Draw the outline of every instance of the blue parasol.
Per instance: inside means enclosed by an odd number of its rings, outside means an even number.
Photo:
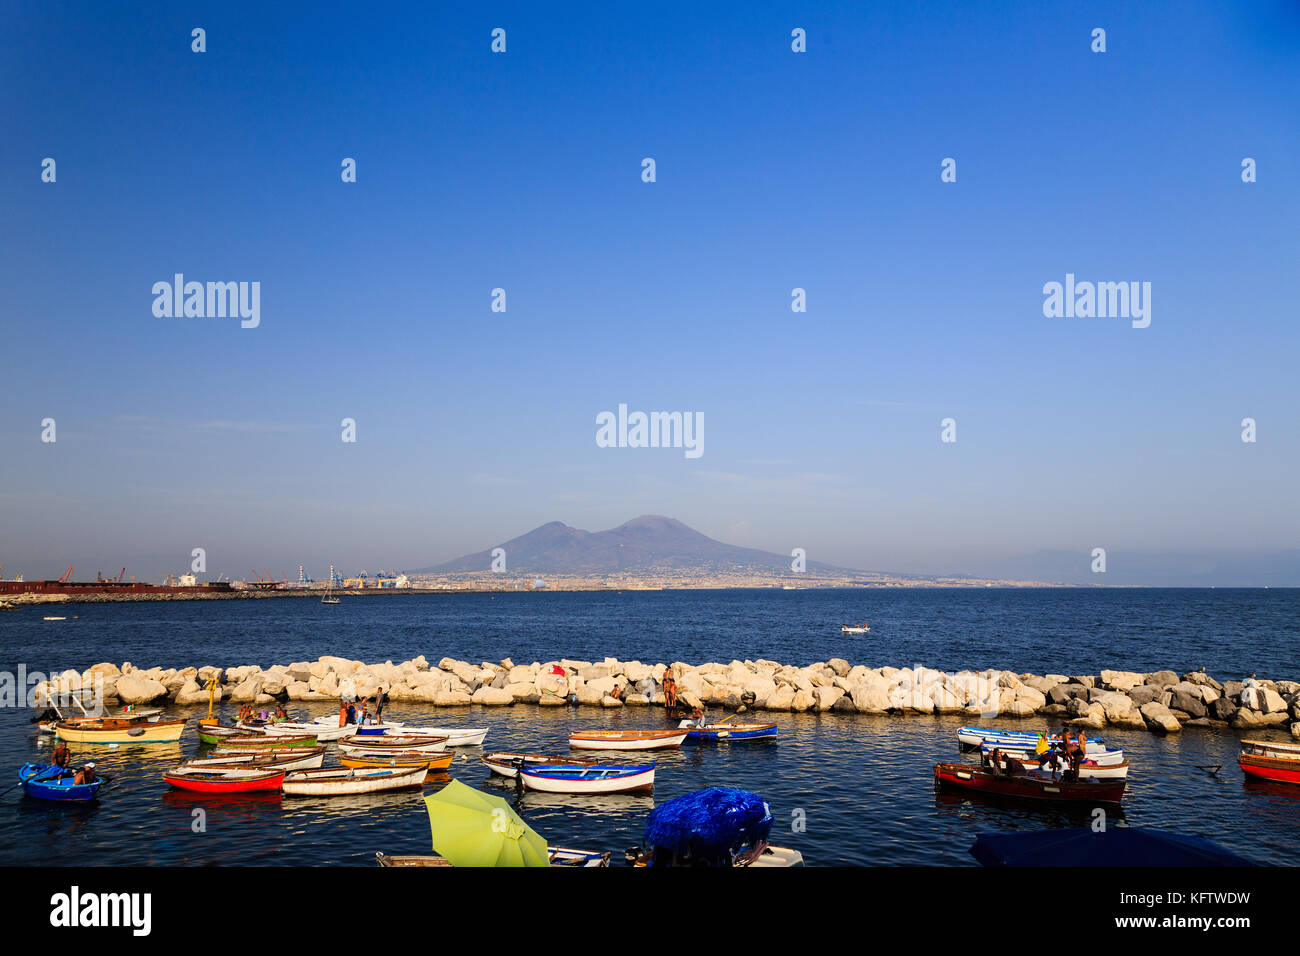
[[[646,844],[656,849],[656,863],[663,859],[666,851],[676,855],[695,859],[726,858],[743,846],[752,845],[767,838],[773,821],[770,809],[759,795],[738,789],[714,787],[691,793],[667,802],[654,809],[648,817],[644,837]]]

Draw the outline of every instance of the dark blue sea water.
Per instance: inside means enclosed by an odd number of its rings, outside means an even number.
[[[1206,669],[1220,679],[1259,676],[1295,679],[1300,671],[1300,590],[900,590],[545,593],[347,598],[334,608],[309,599],[68,606],[65,622],[44,622],[42,608],[0,614],[4,669],[60,670],[104,661],[166,666],[286,663],[331,654],[373,661],[425,658],[528,662],[560,658],[701,662],[764,657],[798,665],[838,655],[855,664],[1096,674],[1100,669]],[[973,864],[967,850],[980,832],[1084,824],[1088,817],[1021,809],[933,793],[932,766],[955,758],[958,718],[783,715],[777,743],[705,745],[659,754],[655,796],[588,799],[525,794],[517,805],[525,820],[553,843],[619,851],[637,841],[653,803],[708,785],[738,786],[762,792],[778,817],[773,842],[798,847],[811,865]],[[158,775],[196,750],[190,732],[178,745],[73,748],[78,759],[94,757],[114,781],[97,805],[81,809],[47,805],[12,791],[0,797],[0,863],[370,865],[374,852],[429,852],[429,833],[421,801],[412,792],[328,801],[268,796],[201,798],[167,790]],[[1237,738],[1229,733],[1191,729],[1171,738],[1111,730],[1105,738],[1126,750],[1133,765],[1123,811],[1128,823],[1203,834],[1260,863],[1289,864],[1300,841],[1300,787],[1246,783],[1236,766]],[[392,707],[394,719],[491,728],[486,748],[564,752],[567,735],[579,727],[660,727],[660,713],[648,710]],[[23,710],[0,709],[0,767],[10,774],[25,761],[49,754]],[[516,799],[512,786],[489,779],[475,748],[461,751],[450,772],[463,782]],[[842,638],[840,624],[867,620],[873,628],[867,637]],[[326,703],[297,708],[312,715],[332,710]],[[206,817],[206,829],[195,832],[196,809]],[[1026,730],[1035,722],[999,721]],[[1197,767],[1223,764],[1216,776]]]

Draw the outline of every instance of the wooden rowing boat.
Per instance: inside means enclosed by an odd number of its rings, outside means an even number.
[[[1079,779],[1126,779],[1129,771],[1129,761],[1110,764],[1100,764],[1091,760],[1086,760],[1079,767]],[[1028,775],[1048,779],[1053,779],[1053,769],[1041,767],[1036,759],[1031,755],[1020,755],[1002,750],[1001,755],[1005,762],[1008,757],[1019,761]],[[981,755],[981,763],[986,768],[991,768],[991,751],[984,751]],[[1060,779],[1067,765],[1063,762],[1055,777]]]
[[[244,725],[201,724],[196,728],[201,743],[209,745],[218,745],[228,739],[252,736],[262,736],[265,732],[263,728]]]
[[[968,726],[962,726],[957,731],[958,740],[962,746],[972,749],[977,749],[984,745],[1009,749],[1035,750],[1040,735],[1034,732],[1016,731],[1006,731]],[[1100,738],[1089,738],[1086,751],[1090,757],[1096,752],[1105,752],[1105,748]],[[1061,739],[1059,734],[1053,735],[1047,734],[1048,744],[1060,743]]]
[[[433,752],[406,751],[387,754],[360,755],[354,754],[339,754],[339,762],[343,767],[354,768],[403,767],[403,768],[426,767],[430,772],[447,770],[455,755],[449,751]]]
[[[1242,753],[1268,758],[1300,761],[1300,743],[1272,742],[1253,740],[1241,740]]]
[[[483,755],[480,759],[494,773],[507,778],[515,778],[519,766],[536,766],[541,765],[564,766],[590,766],[598,762],[598,758],[582,758],[564,757],[536,754],[501,752],[494,752]]]
[[[723,722],[701,726],[688,719],[681,722],[678,727],[688,730],[688,740],[699,742],[739,741],[776,738],[778,734],[778,726],[774,723],[741,723]]]
[[[680,747],[688,732],[679,728],[674,730],[658,731],[603,731],[572,733],[569,738],[570,748],[577,749],[629,751],[672,748]]]
[[[187,770],[220,767],[238,767],[252,769],[279,769],[283,770],[314,769],[322,766],[326,748],[320,746],[311,749],[295,748],[268,751],[255,749],[239,752],[218,748],[208,756],[189,760],[178,768]]]
[[[525,767],[517,771],[526,789],[549,793],[578,794],[603,794],[648,792],[653,790],[655,764],[645,765],[594,765],[582,767],[545,765]]]
[[[447,747],[481,746],[491,728],[454,728],[413,726],[397,723],[385,723],[381,725],[366,725],[358,736],[374,739],[388,739],[396,736],[407,735],[445,737]]]
[[[340,753],[362,755],[417,751],[422,752],[440,752],[446,749],[446,738],[439,736],[424,736],[404,735],[389,737],[353,736],[339,739],[337,746]]]
[[[319,742],[326,742],[336,740],[355,733],[355,725],[334,726],[313,722],[285,722],[268,725],[264,728],[264,732],[269,735],[290,735],[305,734],[315,736]]]
[[[257,750],[265,751],[289,749],[312,749],[318,746],[317,739],[314,735],[296,735],[249,734],[220,737],[218,741],[220,747],[224,749]]]
[[[95,800],[106,779],[100,778],[88,784],[75,784],[75,771],[52,764],[48,765],[28,763],[19,769],[18,777],[25,795],[39,799],[69,802],[87,802]]]
[[[421,786],[428,772],[425,766],[409,768],[340,769],[330,768],[290,772],[285,776],[282,787],[285,796],[317,796],[326,797],[356,795]]]
[[[74,743],[128,743],[137,744],[175,742],[179,740],[186,724],[186,719],[174,719],[122,725],[80,722],[75,724],[61,721],[55,725],[55,734],[59,739]]]
[[[954,789],[1025,801],[1088,805],[1121,804],[1126,784],[1126,780],[1085,780],[1074,782],[1055,781],[1035,775],[998,775],[979,765],[965,764],[937,763],[934,769],[935,789]]]
[[[224,794],[274,790],[279,790],[286,774],[284,768],[264,769],[237,767],[216,768],[211,767],[203,769],[187,769],[181,768],[162,774],[163,779],[168,785],[178,789],[204,793]]]
[[[562,847],[547,847],[550,866],[580,867],[608,867],[611,855],[608,851],[602,853]],[[389,855],[376,852],[376,861],[382,867],[406,868],[411,867],[449,867],[453,865],[443,857],[435,855]]]
[[[1294,784],[1300,784],[1300,759],[1268,757],[1243,752],[1238,758],[1239,768],[1248,776],[1267,781]]]

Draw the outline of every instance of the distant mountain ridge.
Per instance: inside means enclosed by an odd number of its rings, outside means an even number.
[[[592,533],[555,520],[497,546],[505,549],[507,572],[546,574],[593,574],[660,569],[687,571],[749,571],[791,574],[792,557],[718,542],[674,519],[656,515],[643,515],[612,529]],[[408,571],[412,574],[483,572],[491,568],[493,547],[439,565]],[[827,574],[853,574],[862,572],[809,561],[806,571]]]

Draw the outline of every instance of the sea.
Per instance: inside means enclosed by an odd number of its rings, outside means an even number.
[[[336,607],[308,599],[81,604],[0,612],[1,670],[55,672],[105,661],[148,667],[291,663],[330,654],[373,662],[414,658],[526,663],[559,659],[702,663],[764,658],[798,666],[838,656],[854,664],[1096,675],[1101,669],[1207,671],[1218,679],[1300,679],[1300,590],[1286,589],[898,589],[719,590],[346,596]],[[426,794],[453,778],[506,799],[549,844],[612,852],[615,866],[641,840],[647,815],[656,804],[711,785],[761,793],[775,816],[771,842],[798,849],[809,866],[976,866],[969,850],[979,834],[1091,825],[1091,812],[1025,808],[934,791],[933,764],[962,759],[956,741],[959,717],[765,714],[780,725],[775,742],[696,744],[650,755],[657,763],[653,796],[578,797],[517,792],[513,783],[492,777],[478,758],[493,748],[563,754],[574,730],[662,728],[662,712],[655,708],[454,708],[393,704],[385,715],[411,723],[490,728],[484,748],[460,748],[447,776],[428,781]],[[0,865],[374,866],[376,854],[431,853],[425,806],[416,791],[328,799],[293,798],[272,794],[214,797],[169,790],[160,775],[201,749],[192,729],[176,745],[72,745],[76,762],[92,759],[110,780],[97,803],[80,807],[44,803],[12,788],[0,795]],[[1189,728],[1172,737],[1107,729],[1105,743],[1123,748],[1132,765],[1123,806],[1106,821],[1205,836],[1259,864],[1294,865],[1300,841],[1300,787],[1249,781],[1237,768],[1238,735],[1230,731]],[[23,762],[48,760],[51,743],[36,732],[32,709],[0,707],[0,767],[13,783]],[[338,711],[327,702],[289,705],[304,718]],[[992,720],[992,726],[1038,730],[1042,720]],[[841,625],[865,623],[868,635],[841,635]],[[197,720],[206,708],[171,708]]]

